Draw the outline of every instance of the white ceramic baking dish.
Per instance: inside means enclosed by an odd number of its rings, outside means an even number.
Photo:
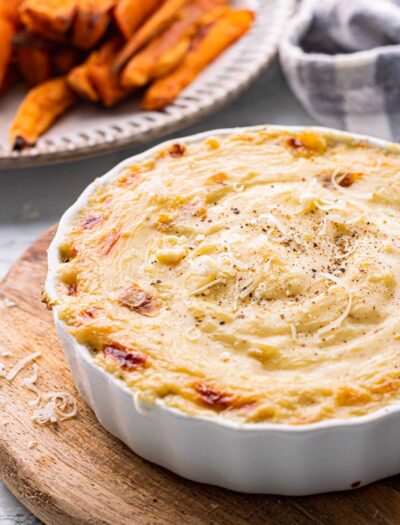
[[[95,365],[87,348],[77,343],[60,320],[55,306],[53,310],[57,330],[79,391],[92,408],[101,424],[140,456],[187,478],[243,492],[291,495],[303,495],[354,488],[400,472],[400,402],[365,416],[343,420],[330,420],[313,424],[295,426],[279,424],[237,424],[224,419],[188,415],[164,406],[161,400],[152,405],[143,404],[125,384]],[[48,256],[49,269],[46,290],[51,299],[56,299],[56,279],[60,261],[58,248],[66,229],[77,212],[86,205],[88,198],[99,184],[105,184],[132,163],[151,156],[159,146],[121,163],[105,175],[91,184],[61,219],[57,233],[49,249]],[[361,140],[385,149],[400,151],[398,146],[377,139],[320,128],[314,128],[339,138]],[[180,139],[186,143],[202,140],[208,136],[215,136],[263,128],[257,127],[216,130]],[[273,126],[277,129],[289,129],[295,132],[304,128]]]

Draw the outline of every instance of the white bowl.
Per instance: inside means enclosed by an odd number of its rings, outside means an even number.
[[[87,348],[79,344],[67,331],[67,326],[59,319],[56,306],[53,310],[57,330],[79,391],[94,411],[100,423],[140,456],[187,478],[243,492],[289,495],[305,495],[354,488],[400,472],[400,403],[395,403],[368,415],[342,420],[337,419],[299,426],[266,423],[256,424],[238,424],[225,419],[200,416],[190,416],[165,406],[161,400],[152,405],[139,402],[137,396],[122,382],[95,364]],[[160,145],[139,155],[129,158],[89,186],[63,216],[56,235],[49,249],[48,256],[49,269],[46,290],[51,299],[56,299],[56,278],[61,261],[58,248],[64,234],[77,212],[83,208],[98,185],[107,183],[134,162],[151,157]],[[379,147],[400,153],[399,146],[380,140],[324,128],[313,128],[341,139],[363,141]],[[263,128],[263,126],[216,130],[180,139],[187,143],[202,140],[207,137]],[[304,128],[271,126],[275,129],[287,129],[296,132]],[[162,147],[175,141],[167,141]]]

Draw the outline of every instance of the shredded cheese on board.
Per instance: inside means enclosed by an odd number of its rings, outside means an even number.
[[[64,392],[42,392],[36,384],[39,376],[39,365],[33,361],[41,356],[41,352],[37,351],[30,354],[22,358],[7,372],[4,363],[0,363],[0,376],[9,382],[13,382],[17,375],[21,373],[28,365],[32,365],[32,375],[22,378],[22,385],[28,390],[35,394],[35,398],[28,401],[28,405],[32,411],[31,420],[40,424],[49,423],[54,423],[74,417],[77,413],[77,406],[76,401],[71,394]],[[1,349],[1,356],[11,356],[12,354],[6,350]],[[41,401],[45,402],[44,406],[40,405]]]
[[[2,306],[5,308],[12,308],[17,306],[15,302],[12,300],[8,298],[2,298],[4,299],[0,299],[0,306]]]
[[[4,348],[0,347],[0,357],[8,357],[12,355],[12,353],[8,350]]]
[[[12,381],[28,364],[36,359],[41,356],[41,352],[33,352],[23,358],[14,365],[11,370],[7,373],[6,378],[8,381]]]
[[[31,420],[41,425],[48,423],[54,423],[75,417],[77,413],[77,407],[76,400],[67,392],[47,392],[41,395],[46,404],[42,407],[38,406],[34,407]]]
[[[35,384],[38,378],[38,376],[39,366],[35,363],[33,363],[32,367],[33,371],[32,375],[23,379],[22,382],[25,387],[36,395],[36,399],[30,400],[28,404],[32,406],[38,405],[41,399],[41,393],[39,389]]]

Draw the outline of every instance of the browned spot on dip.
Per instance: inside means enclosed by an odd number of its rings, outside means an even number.
[[[114,360],[119,364],[122,369],[129,371],[133,371],[144,367],[146,363],[147,359],[145,355],[142,352],[129,350],[129,349],[123,346],[115,343],[109,345],[105,345],[103,351],[105,356],[110,358]]]
[[[82,311],[82,317],[89,320],[90,319],[94,319],[99,311],[99,309],[94,307],[93,307]]]
[[[186,148],[184,144],[178,143],[174,143],[170,148],[169,152],[170,156],[174,158],[178,158],[183,156],[186,150]]]
[[[233,399],[231,395],[221,391],[216,387],[204,382],[199,382],[195,387],[196,391],[199,395],[201,402],[215,409],[220,410],[225,410],[233,404]]]
[[[153,317],[158,314],[161,304],[160,300],[152,294],[144,290],[137,285],[132,285],[121,290],[119,294],[119,300],[120,304],[141,315],[149,317]]]
[[[335,179],[339,185],[340,186],[346,188],[352,186],[356,181],[362,179],[360,178],[364,178],[362,173],[350,172],[346,172],[344,173],[339,173],[336,177]]]
[[[82,222],[82,227],[85,229],[90,229],[104,220],[103,216],[88,215]]]
[[[209,177],[208,176],[207,183],[212,184],[226,184],[224,183],[228,180],[228,176],[226,173],[222,172],[219,172]]]
[[[78,285],[76,280],[75,280],[70,283],[67,284],[67,295],[71,296],[75,296],[77,293]]]
[[[114,231],[109,232],[106,236],[103,244],[101,250],[101,254],[104,255],[108,255],[112,250],[115,245],[119,239],[121,235],[120,232],[114,230]]]
[[[298,139],[295,137],[288,137],[286,140],[286,144],[291,147],[297,149],[302,148],[303,146],[302,142]]]

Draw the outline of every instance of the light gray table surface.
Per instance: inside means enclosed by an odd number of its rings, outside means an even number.
[[[52,224],[57,221],[64,211],[94,178],[101,175],[123,159],[148,147],[148,144],[100,157],[76,162],[26,169],[0,171],[0,277],[4,276],[8,269],[30,244],[37,237]],[[290,92],[277,63],[276,63],[249,89],[239,98],[221,110],[209,116],[200,122],[172,135],[178,137],[211,129],[269,123],[278,124],[308,125],[316,123],[305,112]],[[41,523],[24,509],[0,481],[0,525],[35,525]]]

